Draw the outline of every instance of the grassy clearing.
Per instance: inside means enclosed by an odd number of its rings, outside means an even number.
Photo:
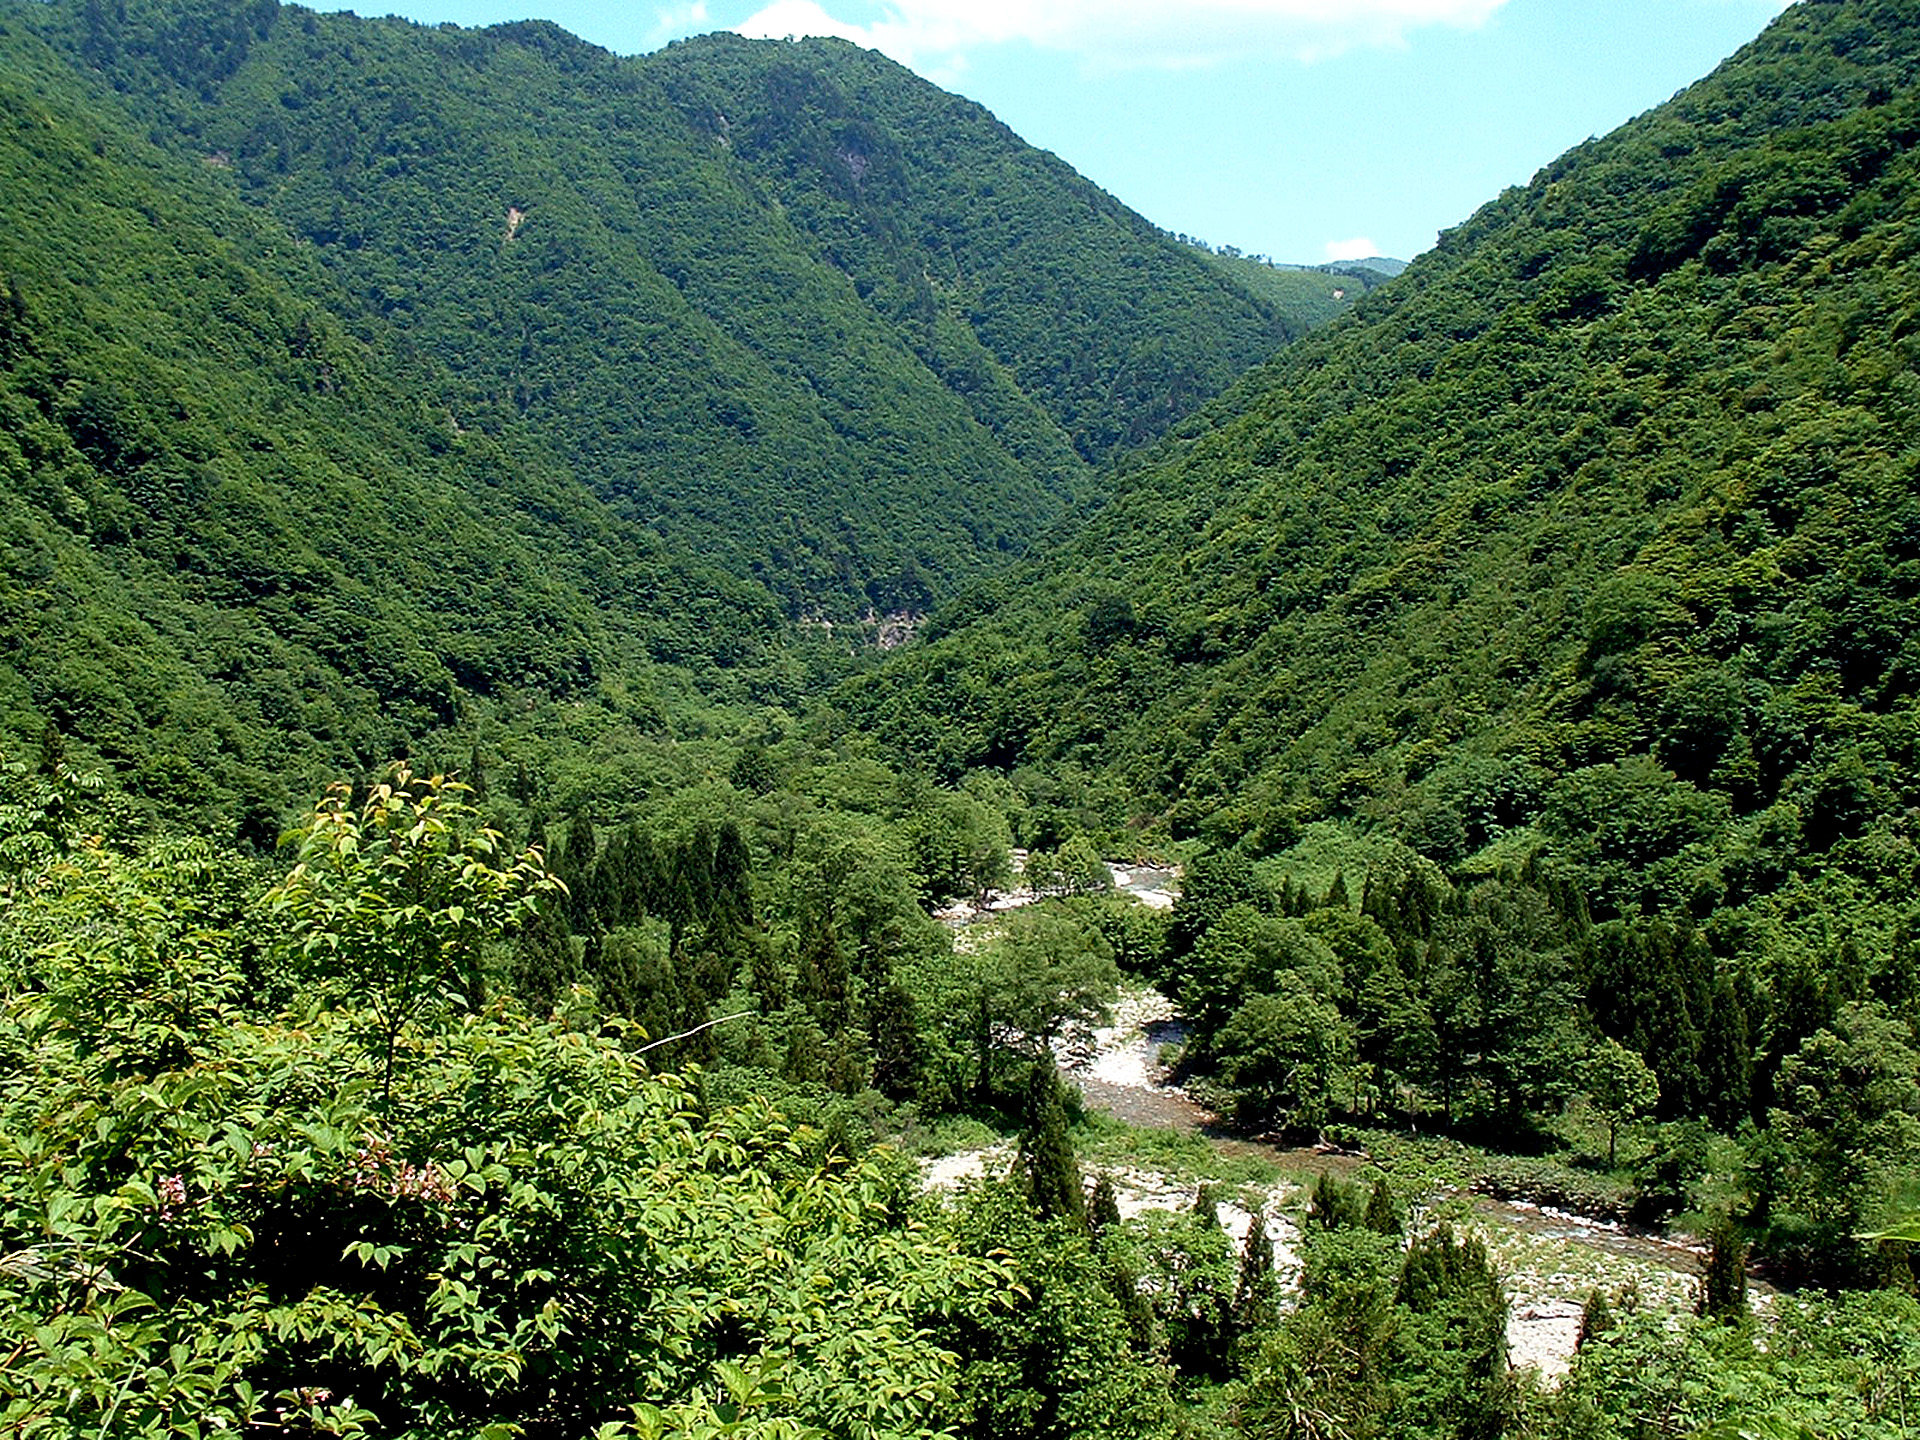
[[[1256,1153],[1225,1152],[1201,1133],[1142,1127],[1092,1112],[1073,1133],[1081,1163],[1091,1166],[1128,1166],[1162,1172],[1171,1181],[1233,1185],[1271,1186],[1286,1177],[1280,1164]]]

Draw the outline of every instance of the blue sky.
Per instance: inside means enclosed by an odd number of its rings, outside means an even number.
[[[675,38],[724,28],[762,36],[835,32],[881,49],[936,82],[983,104],[1025,139],[1051,151],[1161,227],[1281,260],[1311,262],[1375,252],[1409,259],[1508,185],[1520,183],[1562,151],[1666,99],[1745,43],[1784,7],[1780,0],[1090,0],[403,0],[338,7],[469,25],[542,17],[621,54],[647,52]]]

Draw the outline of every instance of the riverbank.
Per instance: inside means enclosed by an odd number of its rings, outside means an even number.
[[[1629,1294],[1649,1308],[1674,1311],[1690,1309],[1705,1247],[1690,1236],[1661,1234],[1629,1225],[1615,1216],[1587,1214],[1521,1197],[1479,1194],[1457,1164],[1449,1176],[1398,1157],[1382,1166],[1422,1219],[1447,1222],[1480,1235],[1506,1278],[1510,1300],[1508,1335],[1510,1361],[1515,1368],[1532,1367],[1548,1380],[1564,1373],[1574,1352],[1582,1307],[1590,1293]],[[1165,1058],[1186,1040],[1185,1028],[1173,1003],[1149,988],[1137,988],[1120,997],[1109,1025],[1096,1030],[1088,1048],[1059,1057],[1063,1076],[1079,1088],[1088,1109],[1137,1127],[1195,1134],[1219,1157],[1260,1159],[1287,1177],[1268,1188],[1262,1202],[1279,1274],[1297,1278],[1297,1215],[1314,1178],[1323,1171],[1349,1180],[1376,1166],[1372,1156],[1362,1151],[1294,1147],[1228,1132],[1218,1116],[1168,1080]],[[1146,1184],[1136,1166],[1122,1168],[1134,1204],[1172,1209],[1191,1202],[1194,1186],[1164,1175]],[[1245,1205],[1222,1206],[1222,1223],[1243,1237],[1250,1212]],[[1764,1307],[1769,1291],[1755,1284],[1756,1301]]]

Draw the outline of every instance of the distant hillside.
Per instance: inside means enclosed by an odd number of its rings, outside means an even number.
[[[1062,553],[1036,560],[937,614],[925,644],[851,697],[864,721],[953,774],[976,765],[1094,773],[1175,834],[1277,854],[1320,819],[1395,838],[1446,866],[1497,867],[1545,846],[1575,867],[1598,915],[1649,911],[1720,924],[1731,947],[1746,903],[1813,905],[1884,952],[1915,862],[1915,693],[1920,684],[1920,409],[1913,402],[1920,275],[1911,219],[1920,204],[1920,24],[1905,5],[1798,5],[1713,76],[1609,137],[1585,144],[1488,206],[1350,315],[1288,350],[1130,470],[1113,501]]]
[[[1355,271],[1370,272],[1386,278],[1396,277],[1406,269],[1408,262],[1392,258],[1375,256],[1362,259],[1332,263],[1318,267],[1331,273],[1350,273]]]
[[[1062,517],[1099,457],[1161,431],[1309,323],[1218,273],[984,113],[878,57],[837,42],[752,42],[721,35],[625,61],[535,21],[473,33],[234,0],[105,8],[63,0],[14,10],[100,83],[100,103],[127,106],[165,147],[198,164],[285,228],[378,323],[445,367],[444,404],[468,432],[528,435],[625,516],[771,589],[791,615],[919,608],[1000,563]]]
[[[645,61],[691,124],[763,176],[823,259],[850,275],[862,298],[905,331],[923,360],[964,394],[977,394],[991,368],[1003,369],[1092,460],[1151,437],[1325,314],[1303,295],[1299,305],[1213,269],[1050,155],[1033,150],[977,105],[932,87],[880,55],[838,41],[758,42],[723,33],[675,45]]]
[[[1195,247],[1205,261],[1233,281],[1290,313],[1306,317],[1317,325],[1334,319],[1369,289],[1385,282],[1385,275],[1362,268],[1315,267],[1269,263],[1265,259]]]

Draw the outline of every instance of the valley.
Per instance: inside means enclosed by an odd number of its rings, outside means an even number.
[[[1609,1440],[1911,1436],[1920,1355],[1920,14],[1902,0],[1801,0],[1698,83],[1498,195],[1413,262],[1277,268],[1167,234],[968,101],[850,42],[707,36],[620,57],[538,19],[471,30],[247,0],[0,2],[0,559],[0,1432],[32,1440],[276,1433],[386,1440],[907,1440]]]

